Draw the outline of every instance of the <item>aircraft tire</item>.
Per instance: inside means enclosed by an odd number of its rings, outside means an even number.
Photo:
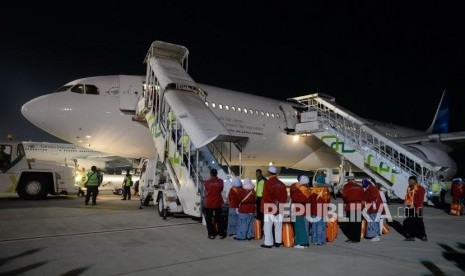
[[[163,196],[159,194],[159,195],[157,199],[157,205],[159,216],[166,220],[168,213],[168,212],[164,205]]]

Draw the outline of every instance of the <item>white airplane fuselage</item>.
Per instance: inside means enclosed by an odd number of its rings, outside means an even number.
[[[155,158],[155,146],[148,128],[140,123],[132,120],[132,116],[121,100],[128,98],[128,93],[134,93],[133,98],[137,99],[142,91],[144,76],[133,77],[138,84],[132,85],[132,89],[120,89],[119,76],[104,76],[75,80],[64,86],[63,91],[41,96],[26,103],[22,108],[23,115],[36,126],[66,141],[90,149],[115,155],[133,158]],[[266,166],[270,164],[304,170],[311,170],[323,167],[334,167],[340,165],[340,158],[335,152],[314,136],[295,136],[286,134],[286,128],[291,128],[297,122],[296,111],[293,107],[298,104],[210,86],[198,84],[207,94],[205,100],[212,111],[233,135],[247,136],[249,141],[242,153],[242,166]],[[450,167],[447,177],[452,177],[455,172],[455,163],[444,151],[438,160],[433,156],[427,156],[433,161],[438,161]],[[93,86],[98,87],[99,95],[71,92],[77,84]],[[404,137],[421,131],[398,127],[395,133],[389,133],[394,137]],[[417,151],[434,152],[434,150],[422,148]],[[400,130],[406,130],[408,134],[402,134]],[[391,132],[395,129],[387,127]],[[383,125],[379,129],[383,132]]]

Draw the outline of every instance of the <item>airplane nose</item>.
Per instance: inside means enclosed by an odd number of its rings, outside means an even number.
[[[45,126],[47,119],[47,111],[49,107],[49,95],[45,95],[33,99],[22,106],[21,111],[24,117],[36,126],[41,127]]]

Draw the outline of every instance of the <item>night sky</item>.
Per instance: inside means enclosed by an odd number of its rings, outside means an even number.
[[[36,4],[26,4],[0,9],[0,92],[1,138],[12,132],[18,140],[59,142],[60,140],[40,130],[23,118],[20,109],[25,102],[40,95],[52,92],[64,84],[77,78],[116,74],[145,74],[145,66],[142,62],[152,41],[161,40],[186,46],[189,50],[189,74],[198,82],[269,97],[281,99],[317,92],[323,92],[334,96],[339,104],[361,116],[423,130],[429,127],[443,90],[448,89],[451,97],[450,131],[465,131],[464,95],[465,89],[465,19],[461,7],[441,1],[366,2],[324,3],[279,2],[274,4],[268,2],[236,1],[231,2],[217,1],[213,4],[200,6],[189,1],[151,1],[158,4],[127,2],[123,5],[113,2],[107,5],[81,2],[61,4],[45,4],[41,1]],[[465,177],[463,146],[452,154]]]

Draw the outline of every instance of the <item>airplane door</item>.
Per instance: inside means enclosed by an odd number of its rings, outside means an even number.
[[[143,86],[141,77],[136,76],[119,75],[120,87],[120,91],[119,95],[120,103],[120,109],[123,111],[135,111],[139,96],[142,95]]]
[[[291,131],[295,130],[296,124],[299,122],[300,118],[301,109],[300,107],[290,106],[286,106],[280,105],[279,109],[282,111],[285,120],[286,126],[285,130],[287,131]]]

